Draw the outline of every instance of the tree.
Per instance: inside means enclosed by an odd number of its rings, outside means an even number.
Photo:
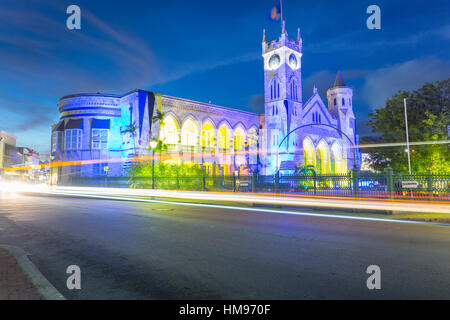
[[[406,98],[407,104],[409,136],[411,142],[432,142],[429,144],[411,145],[411,166],[413,172],[440,171],[449,171],[450,165],[450,154],[449,145],[441,142],[448,140],[450,117],[449,109],[450,79],[427,84],[421,88],[412,92],[400,91],[387,100],[385,106],[376,110],[375,113],[369,114],[370,119],[366,124],[371,127],[375,136],[363,137],[361,143],[405,143],[400,146],[367,148],[365,152],[369,153],[373,162],[374,169],[381,170],[389,165],[397,172],[408,172],[408,168],[406,146],[405,123],[403,99]]]
[[[155,114],[152,118],[152,122],[154,123],[159,122],[160,127],[161,126],[164,125],[163,121],[165,117],[166,114],[160,111],[161,110],[156,110],[156,116]]]
[[[156,153],[160,155],[160,159],[161,159],[161,155],[166,152],[167,152],[168,148],[168,145],[163,142],[165,141],[158,139],[152,139],[152,140],[156,141],[156,145],[154,149],[153,150],[150,146],[149,149],[149,151]]]
[[[135,153],[136,146],[135,145],[135,137],[139,128],[139,125],[135,124],[137,123],[133,123],[131,124],[126,126],[124,130],[121,131],[121,134],[128,134],[132,137],[133,143],[133,153]]]

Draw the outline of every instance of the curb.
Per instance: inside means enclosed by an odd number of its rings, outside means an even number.
[[[64,296],[60,293],[57,290],[42,274],[37,268],[29,259],[27,253],[20,248],[15,246],[7,245],[0,245],[0,248],[7,250],[16,260],[21,269],[30,280],[37,290],[40,295],[46,300],[66,300]]]

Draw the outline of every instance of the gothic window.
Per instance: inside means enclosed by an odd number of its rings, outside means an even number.
[[[297,100],[298,98],[297,91],[298,93],[297,86],[295,80],[292,80],[290,86],[291,97],[293,100]]]
[[[346,99],[342,98],[342,105],[345,106],[345,100]]]
[[[335,107],[337,103],[337,99],[335,97],[334,101],[334,105]]]
[[[273,147],[277,147],[278,145],[278,134],[276,129],[272,130],[271,131],[271,135],[272,145]]]
[[[280,96],[280,84],[277,78],[275,77],[274,77],[271,83],[271,100],[278,99]]]

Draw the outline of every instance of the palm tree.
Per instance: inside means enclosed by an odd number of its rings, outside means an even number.
[[[156,116],[155,114],[152,118],[152,122],[157,123],[155,122],[159,122],[160,126],[164,125],[163,121],[164,119],[166,114],[160,111],[161,110],[156,110]]]
[[[133,154],[135,154],[135,147],[136,149],[135,142],[135,137],[140,126],[135,123],[133,123],[131,124],[126,126],[124,130],[121,130],[121,134],[128,134],[132,137],[133,141]]]

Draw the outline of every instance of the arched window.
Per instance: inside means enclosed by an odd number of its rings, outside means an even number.
[[[290,87],[291,99],[296,100],[298,100],[298,87],[296,83],[295,79],[293,79],[290,84]]]
[[[342,98],[342,105],[345,106],[345,100],[346,99]]]
[[[334,105],[335,107],[337,103],[337,99],[335,97],[334,101]]]
[[[278,99],[280,96],[280,85],[277,77],[275,77],[272,79],[271,86],[271,100]]]

